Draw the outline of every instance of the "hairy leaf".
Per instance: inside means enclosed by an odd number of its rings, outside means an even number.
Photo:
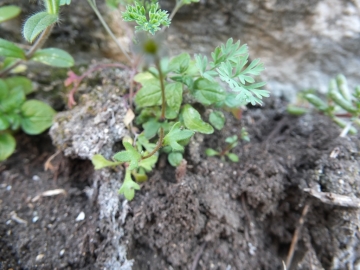
[[[4,22],[5,21],[9,20],[19,15],[21,11],[22,10],[18,7],[14,5],[10,5],[6,6],[0,7],[0,23]]]
[[[35,40],[38,35],[48,27],[57,22],[58,20],[58,15],[56,14],[50,14],[46,12],[39,12],[29,18],[25,23],[23,30],[23,35],[26,40],[31,43]]]
[[[113,167],[121,164],[123,162],[118,162],[110,161],[106,159],[101,155],[99,154],[97,154],[93,156],[91,160],[93,165],[94,165],[95,170],[96,170],[107,167]]]

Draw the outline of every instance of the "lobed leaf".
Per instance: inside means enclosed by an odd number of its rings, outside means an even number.
[[[184,147],[180,144],[180,142],[190,138],[194,133],[193,131],[184,129],[181,129],[181,125],[179,121],[173,125],[168,134],[164,137],[163,142],[163,146],[169,146],[171,147],[173,151],[183,151]]]
[[[99,154],[97,154],[93,156],[91,160],[93,165],[94,165],[95,170],[98,170],[107,167],[113,167],[121,164],[123,162],[116,162],[110,161],[106,159],[101,155]]]
[[[185,127],[186,127],[191,130],[194,131],[206,134],[211,134],[215,131],[214,130],[211,125],[210,125],[202,120],[200,115],[197,110],[192,107],[191,105],[187,104],[183,107],[181,114],[183,114],[182,115]]]
[[[133,199],[135,194],[135,190],[140,190],[140,186],[135,182],[132,180],[131,175],[131,170],[129,169],[127,169],[125,174],[125,178],[123,183],[119,191],[119,194],[123,194],[128,201],[129,199],[129,201]]]
[[[219,102],[224,101],[226,96],[224,90],[216,83],[204,78],[199,78],[193,83],[193,88],[191,92],[195,99],[204,105],[208,106],[209,105]]]
[[[209,120],[210,124],[216,128],[217,130],[221,130],[224,126],[225,122],[225,118],[224,114],[220,111],[212,111],[209,116]]]

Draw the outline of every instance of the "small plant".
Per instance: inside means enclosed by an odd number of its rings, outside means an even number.
[[[128,6],[123,14],[124,21],[136,21],[138,34],[135,39],[134,52],[142,56],[146,64],[147,69],[139,73],[132,79],[142,86],[136,93],[134,100],[137,116],[135,120],[135,124],[142,127],[143,132],[139,135],[135,134],[135,140],[123,139],[124,150],[114,155],[112,162],[99,155],[95,155],[92,160],[95,169],[123,165],[126,169],[124,182],[119,192],[129,200],[133,199],[136,190],[141,189],[137,183],[147,179],[146,175],[156,164],[159,152],[167,153],[170,165],[178,166],[183,159],[184,148],[195,133],[212,134],[215,129],[221,130],[225,123],[225,117],[221,110],[239,108],[249,103],[254,104],[262,104],[262,98],[269,96],[268,91],[262,89],[264,82],[255,82],[254,77],[260,74],[264,67],[258,58],[250,62],[247,45],[240,45],[240,41],[235,42],[231,38],[224,44],[216,48],[211,55],[211,60],[202,55],[195,55],[193,59],[188,53],[183,53],[170,59],[165,56],[162,40],[160,29],[170,25],[171,19],[179,8],[184,5],[199,1],[190,1],[182,0],[176,2],[176,6],[170,16],[166,12],[159,9],[158,3],[151,2],[146,5],[137,0],[133,6]],[[239,159],[229,151],[237,145],[237,136],[226,139],[230,147],[223,153],[235,162]],[[206,110],[211,110],[208,121],[202,120],[201,113]],[[97,7],[92,2],[91,7]]]
[[[356,87],[352,94],[350,91],[345,76],[339,74],[335,79],[331,79],[329,85],[327,94],[325,100],[318,95],[314,91],[310,90],[300,94],[300,102],[303,103],[301,100],[305,100],[313,106],[320,112],[330,117],[337,125],[343,129],[341,136],[346,136],[347,133],[356,134],[357,131],[353,124],[360,126],[360,122],[359,118],[360,114],[360,86]],[[303,106],[293,105],[288,105],[288,112],[295,115],[300,115],[310,111]]]
[[[215,150],[211,148],[206,149],[205,154],[210,157],[213,156],[218,156],[223,160],[225,160],[225,156],[228,157],[229,160],[233,162],[238,162],[239,160],[238,156],[232,153],[229,152],[238,145],[238,136],[236,135],[232,136],[225,139],[226,144],[227,142],[227,146],[221,151],[220,152]]]
[[[73,65],[74,61],[70,55],[62,50],[54,48],[41,49],[50,33],[54,25],[59,19],[59,9],[61,5],[69,4],[71,0],[44,0],[46,10],[39,12],[28,18],[24,25],[23,31],[23,35],[26,40],[31,43],[36,41],[27,53],[18,46],[11,42],[4,39],[0,38],[0,141],[0,162],[6,159],[14,152],[16,145],[15,139],[12,134],[20,128],[26,133],[32,135],[39,134],[51,126],[55,112],[49,105],[37,100],[26,100],[26,95],[33,93],[32,82],[25,77],[12,75],[18,72],[22,72],[27,68],[23,64],[29,61],[33,61],[56,67],[69,67]],[[0,23],[9,20],[17,16],[21,12],[18,7],[12,5],[0,7]]]

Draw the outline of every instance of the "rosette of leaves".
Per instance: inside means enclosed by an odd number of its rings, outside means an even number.
[[[238,137],[237,135],[233,135],[235,136],[228,137],[224,140],[227,144],[225,148],[221,151],[217,151],[211,148],[207,148],[205,152],[207,156],[211,157],[212,156],[219,156],[224,161],[226,156],[230,161],[234,162],[238,162],[239,160],[238,156],[236,154],[232,153],[231,154],[231,150],[237,146],[238,142]],[[249,139],[245,130],[243,128],[242,132],[243,140],[244,140],[248,141]]]
[[[321,113],[322,113],[330,117],[339,127],[343,128],[342,136],[345,136],[348,132],[351,134],[357,134],[357,129],[352,125],[355,124],[360,127],[360,122],[359,118],[360,114],[360,86],[355,87],[354,91],[352,93],[348,86],[347,81],[344,75],[339,74],[336,78],[330,80],[327,93],[325,98],[323,98],[313,90],[306,91],[300,94],[300,104],[301,100],[305,100]],[[301,115],[309,112],[309,109],[304,106],[294,105],[289,105],[287,109],[290,114],[297,115]]]
[[[5,79],[0,79],[0,162],[6,159],[15,151],[16,143],[12,133],[21,128],[26,133],[32,135],[39,134],[51,126],[55,112],[50,106],[43,102],[36,100],[26,100],[26,95],[30,94],[33,90],[31,81],[24,77],[12,77]]]

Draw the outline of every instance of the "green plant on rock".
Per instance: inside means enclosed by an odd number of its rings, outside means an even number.
[[[321,98],[315,91],[311,90],[306,91],[300,94],[300,101],[305,100],[321,113],[330,117],[337,125],[343,129],[341,136],[346,136],[347,133],[356,134],[358,130],[352,125],[354,124],[360,127],[360,122],[359,118],[360,114],[360,86],[357,86],[353,92],[350,91],[345,76],[340,74],[335,78],[330,80],[327,93],[326,98]],[[309,112],[309,109],[303,106],[295,105],[288,105],[288,113],[295,115],[301,115]]]
[[[92,160],[96,169],[121,165],[125,166],[126,170],[123,184],[119,192],[129,200],[133,199],[136,190],[141,187],[137,183],[147,179],[146,172],[151,171],[156,164],[159,152],[167,154],[169,163],[174,166],[178,166],[183,158],[184,148],[195,133],[212,134],[214,129],[221,130],[226,122],[222,110],[242,107],[248,104],[262,104],[262,98],[269,96],[269,92],[261,88],[266,84],[262,82],[255,82],[255,77],[259,75],[264,68],[262,63],[257,59],[250,62],[247,45],[240,45],[240,41],[236,42],[231,38],[224,44],[216,48],[211,55],[211,60],[202,55],[197,55],[193,58],[186,52],[169,59],[164,56],[164,52],[161,34],[154,33],[162,26],[168,26],[174,14],[182,5],[197,1],[188,1],[182,0],[177,2],[170,18],[167,13],[158,9],[158,4],[150,3],[150,10],[159,16],[147,16],[145,12],[146,8],[137,0],[133,6],[128,6],[123,15],[126,21],[136,21],[138,34],[135,39],[134,52],[141,55],[146,63],[146,70],[138,73],[133,79],[142,86],[136,93],[134,100],[137,116],[134,123],[142,129],[142,133],[135,136],[134,140],[124,140],[123,145],[125,149],[114,155],[110,161],[99,155],[95,155]],[[228,139],[231,146],[225,154],[232,160],[236,162],[237,156],[228,152],[237,145],[237,136]],[[208,121],[204,120],[201,115],[207,110],[211,110]],[[148,22],[152,18],[157,18],[152,22]]]
[[[27,100],[27,95],[33,93],[32,82],[24,76],[13,75],[19,72],[23,72],[26,67],[23,64],[29,61],[33,61],[56,67],[69,67],[73,65],[74,61],[72,57],[66,52],[62,50],[54,48],[41,49],[50,33],[54,25],[59,19],[59,9],[61,5],[69,4],[71,0],[44,0],[46,10],[36,13],[26,20],[23,29],[23,35],[26,40],[31,43],[35,42],[28,52],[24,50],[10,41],[0,38],[0,161],[7,159],[14,151],[16,146],[16,142],[12,134],[20,128],[26,133],[32,135],[39,134],[51,126],[55,112],[50,106],[43,102],[36,100]],[[9,20],[17,16],[20,12],[20,8],[12,5],[0,7],[0,23]]]

